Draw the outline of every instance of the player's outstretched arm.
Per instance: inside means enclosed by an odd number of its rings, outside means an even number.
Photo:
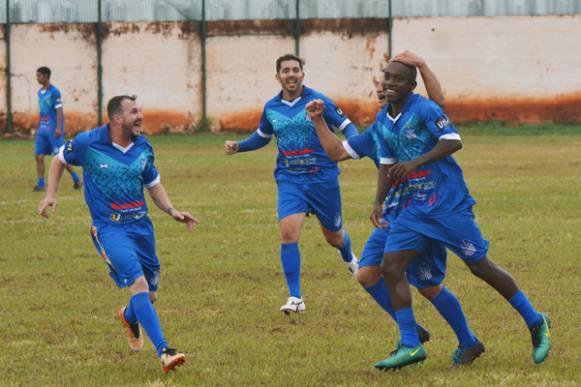
[[[228,155],[232,155],[239,152],[246,152],[255,150],[261,148],[265,146],[270,142],[271,138],[270,136],[265,137],[259,133],[260,131],[259,129],[245,139],[240,142],[232,141],[229,140],[225,142],[224,147],[225,153]]]
[[[323,113],[325,109],[325,102],[320,99],[316,99],[309,102],[305,107],[307,114],[311,119],[316,130],[316,132],[323,147],[331,160],[336,161],[336,162],[346,160],[351,158],[343,146],[341,141],[328,127],[323,117]]]
[[[389,61],[397,61],[412,66],[416,66],[420,72],[423,81],[427,91],[429,98],[442,107],[444,106],[444,97],[441,85],[437,77],[428,66],[424,59],[410,51],[407,50],[397,55]]]
[[[61,177],[65,168],[65,164],[57,157],[54,157],[51,163],[49,171],[49,176],[47,189],[45,198],[41,200],[38,207],[37,214],[41,216],[48,218],[48,208],[51,208],[54,213],[56,209],[56,194],[58,189],[58,185]]]
[[[186,224],[187,230],[191,232],[194,231],[199,223],[199,221],[189,213],[180,211],[174,209],[172,204],[165,189],[161,183],[160,183],[148,188],[150,196],[156,205],[162,210],[170,215],[175,220],[182,223]]]

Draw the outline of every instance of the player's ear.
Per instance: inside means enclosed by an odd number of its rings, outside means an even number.
[[[411,86],[410,84],[411,90],[413,90],[417,87],[417,83],[414,79],[414,81],[412,81]]]

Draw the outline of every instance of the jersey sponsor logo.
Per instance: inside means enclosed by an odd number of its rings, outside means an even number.
[[[342,111],[338,106],[335,110],[335,111],[339,116],[343,116],[343,112]]]
[[[65,151],[70,153],[71,152],[73,151],[73,140],[69,140],[69,142],[68,140],[65,146]]]
[[[117,210],[122,210],[127,209],[136,208],[144,206],[145,203],[142,201],[138,201],[136,202],[131,202],[120,204],[115,203],[111,203],[111,208]]]
[[[436,126],[442,131],[445,128],[450,125],[450,123],[449,119],[445,116],[441,116],[436,122]]]

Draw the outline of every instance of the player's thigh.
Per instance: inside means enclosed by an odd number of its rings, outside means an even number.
[[[52,147],[50,138],[50,134],[43,133],[39,132],[36,136],[35,141],[35,146],[34,153],[36,156],[47,155],[52,155]]]
[[[119,288],[127,287],[132,284],[135,280],[145,275],[139,258],[136,252],[135,242],[123,227],[107,226],[93,226],[91,229],[91,235],[95,246],[99,254],[109,269],[109,273]]]
[[[277,185],[277,204],[278,218],[279,222],[291,215],[298,214],[303,214],[307,213],[309,209],[307,199],[303,189],[302,190],[300,185],[286,182],[279,182]]]
[[[158,289],[159,284],[160,262],[156,252],[156,248],[153,225],[151,221],[148,217],[145,217],[131,224],[131,234],[137,256],[141,265],[150,290],[155,293]]]
[[[340,189],[337,179],[326,183],[311,184],[307,194],[309,208],[317,217],[324,228],[331,233],[336,233],[342,229],[342,219],[341,196]]]
[[[429,241],[425,250],[412,262],[410,264],[406,270],[406,273],[409,283],[419,289],[424,289],[440,285],[445,278],[447,253],[445,247],[442,243],[433,240]]]

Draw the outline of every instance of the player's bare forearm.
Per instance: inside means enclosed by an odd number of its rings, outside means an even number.
[[[381,164],[378,170],[377,183],[375,202],[376,205],[382,205],[385,200],[389,187],[391,183],[391,179],[388,177],[391,166],[385,164]]]
[[[57,116],[56,120],[55,137],[59,137],[62,135],[64,131],[63,120],[64,117],[62,108],[57,108],[59,109],[56,109]]]
[[[443,107],[445,98],[443,94],[442,88],[440,83],[436,76],[427,65],[425,62],[418,67],[428,95],[431,100],[432,100],[440,106]]]
[[[49,170],[48,178],[48,182],[46,194],[47,197],[55,198],[58,189],[58,185],[65,169],[66,164],[65,164],[57,157],[53,157]]]
[[[350,158],[350,156],[342,145],[342,141],[329,129],[322,115],[320,115],[313,118],[312,121],[315,128],[320,141],[327,154],[331,160],[336,161],[341,161],[346,160]]]
[[[171,214],[171,209],[173,209],[173,206],[165,189],[163,185],[160,183],[148,189],[151,198],[158,208],[167,213]]]
[[[437,161],[450,155],[454,153],[462,148],[462,142],[459,140],[440,140],[433,149],[414,160],[414,167],[417,168],[430,163]]]

